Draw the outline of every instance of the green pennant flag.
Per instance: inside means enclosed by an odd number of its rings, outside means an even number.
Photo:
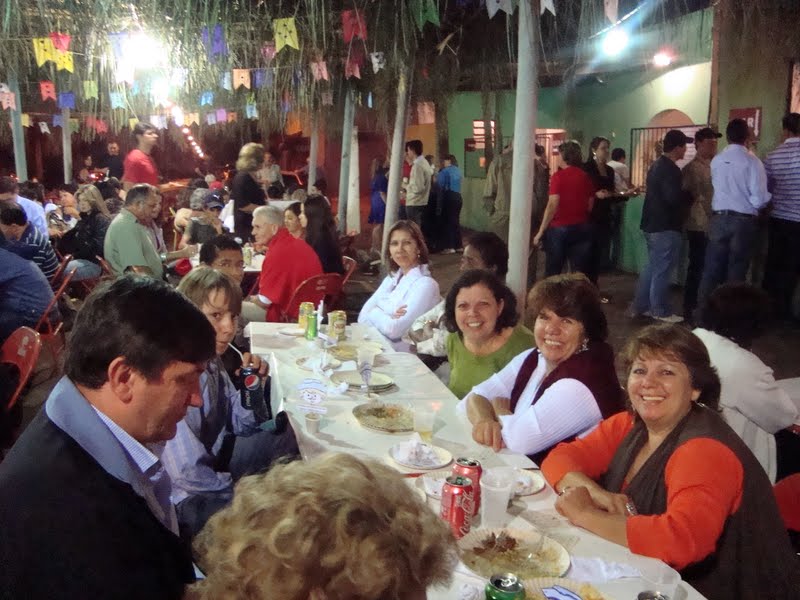
[[[414,18],[419,29],[422,30],[426,22],[430,22],[439,27],[440,21],[437,6],[435,0],[416,0],[413,9]]]

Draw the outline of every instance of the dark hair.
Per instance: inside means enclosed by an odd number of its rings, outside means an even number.
[[[45,201],[45,191],[44,186],[40,183],[31,181],[27,181],[19,185],[19,190],[18,195],[27,199],[35,201],[43,205]]]
[[[718,409],[721,385],[716,369],[712,366],[708,352],[702,341],[685,327],[672,324],[658,324],[645,327],[637,332],[628,342],[619,356],[619,361],[625,372],[629,374],[632,364],[641,356],[661,355],[683,363],[689,371],[692,388],[700,391],[699,402],[713,409]]]
[[[285,210],[284,213],[287,210],[291,211],[294,214],[299,217],[302,211],[301,212],[301,207],[302,203],[300,202],[294,202],[290,204],[289,204]]]
[[[128,274],[106,284],[102,284],[92,292],[77,315],[66,348],[65,373],[73,382],[97,390],[106,383],[109,364],[118,357],[123,357],[126,363],[152,381],[158,379],[169,364],[176,361],[192,363],[202,363],[216,356],[215,331],[205,315],[186,298],[165,282],[148,277]]]
[[[749,136],[749,127],[744,119],[732,119],[729,123],[726,129],[726,137],[728,142],[730,143],[743,145],[747,140]]]
[[[124,205],[127,207],[143,203],[147,200],[148,196],[156,190],[154,186],[144,183],[139,183],[130,188],[127,193],[125,198]]]
[[[194,190],[200,188],[205,189],[209,189],[209,185],[204,178],[193,178],[189,183],[188,187]]]
[[[782,128],[788,132],[793,135],[800,135],[800,113],[789,113],[783,117],[782,122]]]
[[[221,251],[232,250],[243,251],[241,246],[230,234],[219,234],[203,244],[200,250],[199,260],[203,264],[211,266]]]
[[[582,152],[580,144],[574,140],[567,140],[559,145],[558,149],[565,163],[571,166],[581,167],[582,163]]]
[[[449,161],[451,164],[457,166],[458,164],[455,155],[451,154],[446,154],[443,156],[443,160]]]
[[[607,142],[610,146],[610,139],[600,136],[596,136],[591,140],[590,145],[590,149],[593,151],[597,149],[602,142]]]
[[[13,225],[26,226],[28,223],[28,218],[22,207],[15,203],[5,204],[0,209],[0,222],[4,225]]]
[[[703,327],[730,339],[745,348],[750,348],[754,340],[761,336],[764,332],[769,318],[769,298],[765,292],[760,289],[745,283],[732,282],[717,287],[707,300],[701,315],[701,323]]]
[[[460,337],[464,334],[458,329],[455,314],[457,296],[461,290],[478,285],[482,285],[489,289],[497,302],[503,301],[503,308],[496,321],[495,332],[499,333],[507,327],[514,327],[520,318],[517,312],[517,303],[515,294],[495,275],[489,271],[478,269],[474,269],[465,272],[454,282],[445,299],[445,309],[444,313],[445,325],[448,331],[458,333]]]
[[[132,131],[132,135],[138,144],[138,136],[143,135],[149,131],[157,131],[156,127],[149,123],[143,122],[138,122],[134,127]]]
[[[16,180],[11,177],[7,176],[2,176],[0,179],[0,194],[15,193],[18,191],[18,185]]]
[[[406,142],[405,147],[406,150],[412,150],[417,156],[421,156],[423,153],[423,145],[421,141],[416,139]]]
[[[283,195],[283,189],[281,185],[275,184],[271,184],[267,189],[267,199],[282,199]]]
[[[626,153],[623,148],[617,147],[612,150],[611,155],[612,160],[616,161],[620,161],[626,157]]]
[[[318,180],[314,182],[313,186],[317,189],[320,194],[325,195],[327,191],[327,181],[324,179],[318,179]]]
[[[334,256],[326,256],[327,260],[337,265],[342,259],[342,254],[338,242],[338,236],[333,216],[327,200],[321,195],[315,194],[308,197],[303,204],[303,209],[307,222],[305,233],[305,242],[318,252],[323,251]]]
[[[575,319],[583,325],[588,339],[592,341],[605,341],[608,336],[608,326],[606,317],[602,307],[598,290],[583,273],[573,273],[552,276],[542,280],[535,284],[528,294],[528,304],[531,315],[535,318],[545,309],[549,309],[561,317],[566,317]]]
[[[389,265],[390,272],[398,271],[399,267],[391,257],[390,244],[393,233],[397,231],[404,231],[410,234],[418,246],[419,252],[419,264],[429,264],[429,252],[423,235],[419,227],[415,222],[408,220],[399,220],[393,225],[389,231],[387,239],[389,243],[387,243],[384,259]]]
[[[503,281],[508,273],[509,252],[506,244],[495,232],[475,232],[468,240],[467,244],[476,250],[480,255],[482,260],[488,269],[493,269],[495,274]]]
[[[544,156],[545,152],[545,150],[544,146],[539,144],[535,144],[535,155],[540,157]]]
[[[78,189],[78,185],[74,183],[64,183],[59,186],[58,190],[62,191],[67,192],[74,195]]]

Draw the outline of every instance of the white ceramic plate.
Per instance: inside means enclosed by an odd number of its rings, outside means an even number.
[[[302,357],[296,360],[297,366],[306,371],[314,371],[314,366],[319,365],[320,357]],[[335,369],[341,366],[341,362],[334,357],[328,356],[326,368]]]
[[[285,327],[278,330],[279,333],[283,335],[296,337],[305,336],[305,329],[298,327]]]
[[[525,496],[535,494],[543,490],[546,486],[546,481],[540,470],[534,471],[522,469],[516,469],[516,479],[514,491],[516,496]]]
[[[372,350],[376,355],[382,353],[383,347],[380,343],[372,341],[346,341],[330,348],[329,352],[337,358],[343,361],[350,360],[357,360],[358,347],[368,348]]]
[[[338,372],[331,375],[331,380],[335,383],[347,383],[351,389],[359,390],[363,383],[361,375],[357,371],[350,370]],[[394,384],[394,380],[389,375],[373,371],[371,375],[369,389],[372,391],[384,390],[390,387]]]
[[[565,578],[559,578],[549,577],[547,578],[539,578],[524,580],[523,582],[527,595],[539,594],[547,598],[542,590],[555,588],[559,592],[558,588],[562,588],[584,600],[609,600],[609,597],[603,594],[592,585],[588,583],[580,582]],[[567,597],[563,593],[561,597]]]
[[[389,449],[389,456],[396,462],[402,466],[413,469],[428,470],[440,469],[452,462],[452,454],[446,450],[436,446],[428,445],[433,451],[436,456],[435,461],[430,464],[422,465],[403,460],[398,457],[398,451],[401,444],[396,444]]]
[[[535,530],[519,530],[508,528],[487,529],[475,529],[459,540],[458,545],[462,561],[470,571],[485,579],[495,573],[512,572],[516,574],[522,579],[533,579],[539,577],[562,577],[570,568],[570,556],[566,549],[559,543]],[[493,537],[503,550],[486,549],[488,541]],[[476,548],[480,548],[482,552],[476,552]]]

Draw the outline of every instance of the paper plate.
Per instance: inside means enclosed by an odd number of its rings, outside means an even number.
[[[413,415],[409,409],[397,404],[377,402],[369,402],[354,407],[352,413],[361,425],[366,428],[387,433],[407,433],[413,431]]]
[[[516,574],[522,580],[542,577],[562,577],[570,568],[570,557],[566,549],[559,543],[534,530],[519,530],[507,528],[492,529],[492,528],[473,530],[458,542],[461,559],[467,568],[478,576],[486,579],[497,573],[511,572]]]
[[[565,578],[548,577],[523,580],[522,582],[526,591],[526,598],[537,600],[541,598],[546,600],[550,598],[571,598],[563,590],[573,595],[581,600],[610,600],[609,597],[603,594],[589,583],[580,582]]]
[[[398,457],[398,454],[402,443],[392,446],[389,450],[389,456],[396,462],[402,466],[413,469],[428,470],[438,469],[452,463],[452,454],[443,448],[426,444],[422,444],[428,446],[433,452],[435,456],[431,463],[418,464],[409,460],[404,460]]]
[[[306,371],[313,371],[315,364],[319,365],[320,357],[302,357],[296,360],[297,366]],[[326,368],[335,369],[341,366],[341,362],[335,358],[329,356],[327,362]]]
[[[441,469],[427,472],[421,476],[416,478],[416,485],[417,489],[421,490],[425,493],[427,497],[437,500],[441,500],[442,494],[442,489],[446,478],[452,476],[452,470],[448,469]]]
[[[379,342],[365,341],[351,341],[341,343],[334,347],[330,348],[329,352],[338,359],[343,361],[352,360],[357,360],[358,347],[372,349],[377,354],[381,354],[383,347]]]
[[[305,335],[305,329],[298,327],[285,327],[278,330],[279,333],[283,335],[296,337],[300,337]]]
[[[535,494],[543,490],[546,486],[546,481],[540,470],[534,470],[516,469],[516,473],[517,477],[514,490],[516,496],[525,496]]]
[[[361,375],[357,371],[349,370],[335,373],[331,375],[331,380],[335,383],[347,383],[350,389],[357,390],[361,389],[363,382]],[[394,380],[387,374],[376,372],[372,372],[370,380],[369,391],[379,391],[387,389],[394,385]]]

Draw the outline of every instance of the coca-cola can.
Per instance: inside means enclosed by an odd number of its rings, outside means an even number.
[[[473,493],[474,487],[471,479],[457,474],[446,478],[442,491],[440,516],[449,523],[452,532],[456,539],[460,539],[470,531],[474,507]]]
[[[480,482],[482,471],[481,463],[475,459],[462,457],[456,460],[452,470],[452,475],[459,475],[471,479],[473,486],[473,502],[474,508],[472,516],[477,516],[480,506]]]

